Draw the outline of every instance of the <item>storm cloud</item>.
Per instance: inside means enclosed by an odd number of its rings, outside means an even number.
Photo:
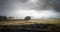
[[[26,16],[32,16],[34,18],[43,18],[41,17],[50,18],[51,17],[56,18],[54,17],[59,18],[60,16],[60,0],[0,0],[0,15],[5,16],[9,16],[18,17],[18,18],[20,17],[24,18]]]

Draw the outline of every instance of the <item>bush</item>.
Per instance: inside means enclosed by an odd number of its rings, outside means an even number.
[[[26,21],[31,20],[31,17],[30,16],[26,16],[25,19]]]

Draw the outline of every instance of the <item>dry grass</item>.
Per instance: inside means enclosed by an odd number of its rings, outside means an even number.
[[[33,19],[35,20],[31,20],[27,22],[25,20],[21,20],[9,21],[2,21],[1,20],[0,25],[20,25],[31,24],[60,24],[60,20],[56,20],[48,19],[42,20],[44,19]]]

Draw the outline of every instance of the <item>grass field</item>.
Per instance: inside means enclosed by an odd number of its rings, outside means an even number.
[[[18,19],[18,20],[0,21],[0,29],[9,29],[8,31],[13,31],[16,32],[16,31],[20,31],[21,32],[22,31],[23,32],[23,31],[25,32],[28,31],[29,32],[29,31],[37,31],[38,32],[39,31],[40,32],[40,31],[44,31],[44,32],[47,31],[47,32],[50,31],[50,32],[53,32],[54,31],[54,32],[57,32],[60,31],[60,20],[57,19],[33,19],[27,22],[25,20]],[[11,29],[14,29],[14,30],[11,30]],[[47,25],[49,25],[47,26]],[[2,30],[1,30],[2,31]],[[5,31],[5,30],[4,30]],[[7,30],[6,31],[7,31]]]
[[[0,25],[20,25],[31,24],[56,24],[60,25],[60,20],[54,19],[43,19],[45,20],[41,19],[34,19],[32,20],[31,20],[27,22],[24,20],[17,20],[5,21],[0,21]]]

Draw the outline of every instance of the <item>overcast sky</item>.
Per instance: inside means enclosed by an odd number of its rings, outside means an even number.
[[[35,19],[44,18],[42,17],[46,18],[50,18],[51,17],[56,18],[60,18],[60,0],[0,0],[0,15],[5,16],[10,16],[19,18],[23,18],[27,16],[30,16]]]

